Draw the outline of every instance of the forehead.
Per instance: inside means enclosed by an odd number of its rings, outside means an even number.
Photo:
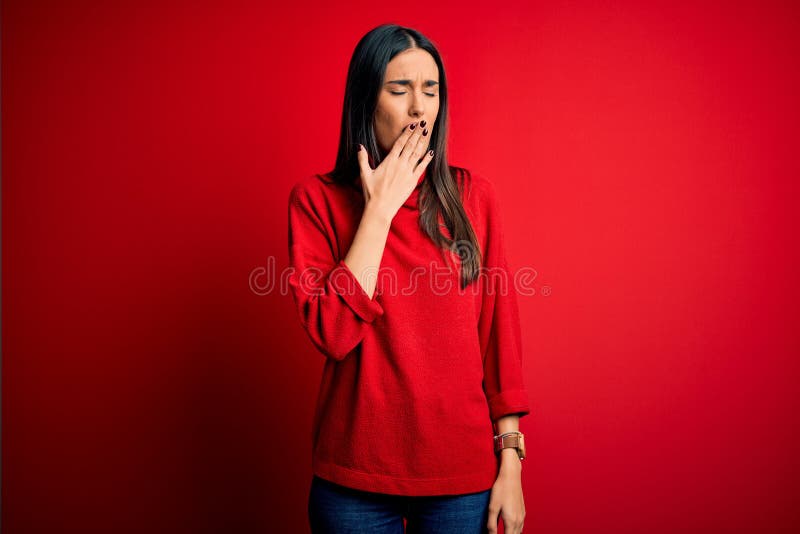
[[[424,50],[420,49],[410,49],[396,55],[387,65],[386,70],[386,80],[399,79],[411,79],[434,80],[438,81],[438,68],[431,54]]]

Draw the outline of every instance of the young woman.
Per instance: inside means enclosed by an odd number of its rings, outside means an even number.
[[[520,326],[514,289],[504,252],[502,220],[494,187],[485,176],[447,163],[447,83],[440,54],[426,37],[410,28],[386,24],[373,29],[358,42],[349,66],[336,167],[324,175],[307,176],[293,187],[289,201],[290,287],[303,325],[313,343],[326,358],[313,424],[313,474],[307,507],[312,532],[402,533],[407,525],[407,532],[495,532],[501,517],[507,534],[521,533],[525,513],[521,483],[524,446],[518,419],[530,412],[522,371]]]

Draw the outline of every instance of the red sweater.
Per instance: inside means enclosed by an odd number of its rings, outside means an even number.
[[[526,415],[530,410],[522,372],[520,324],[513,277],[505,258],[502,218],[493,184],[479,173],[458,173],[463,202],[484,256],[479,279],[460,292],[457,255],[448,263],[419,225],[418,197],[427,172],[391,222],[372,300],[343,261],[357,230],[365,204],[361,188],[337,184],[327,175],[310,175],[292,187],[289,200],[290,287],[304,330],[326,358],[312,426],[312,470],[317,476],[351,488],[400,495],[434,495],[470,493],[490,489],[498,474],[500,458],[493,452],[493,421],[507,414]]]

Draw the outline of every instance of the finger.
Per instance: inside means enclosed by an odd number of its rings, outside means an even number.
[[[434,156],[434,150],[428,150],[422,159],[414,170],[414,174],[416,179],[418,180],[422,173],[428,165],[432,160]]]
[[[488,534],[497,534],[498,525],[499,517],[499,510],[493,510],[491,507],[489,510],[489,515],[487,524]]]
[[[424,129],[421,125],[421,123],[417,123],[417,125],[413,132],[404,145],[401,152],[398,157],[401,158],[406,158],[410,160],[414,149],[417,145],[422,135]]]
[[[429,146],[429,140],[426,134],[423,133],[418,140],[416,146],[413,147],[413,149],[409,155],[409,161],[415,165],[419,162],[420,159],[424,157]],[[413,139],[409,142],[413,141]]]
[[[372,169],[369,164],[369,161],[367,152],[363,145],[359,144],[357,155],[358,161],[362,176],[369,176]]]
[[[415,163],[422,155],[427,148],[430,139],[427,125],[423,126],[421,122],[417,128],[420,132],[415,132],[415,135],[411,137],[407,143],[402,154],[406,156]]]
[[[413,123],[403,128],[401,134],[395,142],[392,148],[389,153],[390,156],[398,157],[407,141],[412,135],[414,132],[414,128],[410,127],[413,125],[417,125],[417,123]]]

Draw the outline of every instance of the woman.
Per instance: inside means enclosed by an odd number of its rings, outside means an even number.
[[[315,346],[326,356],[313,424],[312,478],[308,509],[312,532],[403,532],[406,523],[408,532],[496,532],[501,516],[507,533],[521,533],[525,513],[521,484],[521,460],[525,452],[518,419],[530,412],[522,375],[520,329],[517,305],[504,250],[502,222],[493,184],[482,175],[448,164],[446,154],[447,120],[447,84],[440,54],[428,39],[413,29],[385,24],[370,31],[357,44],[348,71],[336,168],[326,174],[306,177],[293,187],[289,201],[290,287],[303,325]]]

